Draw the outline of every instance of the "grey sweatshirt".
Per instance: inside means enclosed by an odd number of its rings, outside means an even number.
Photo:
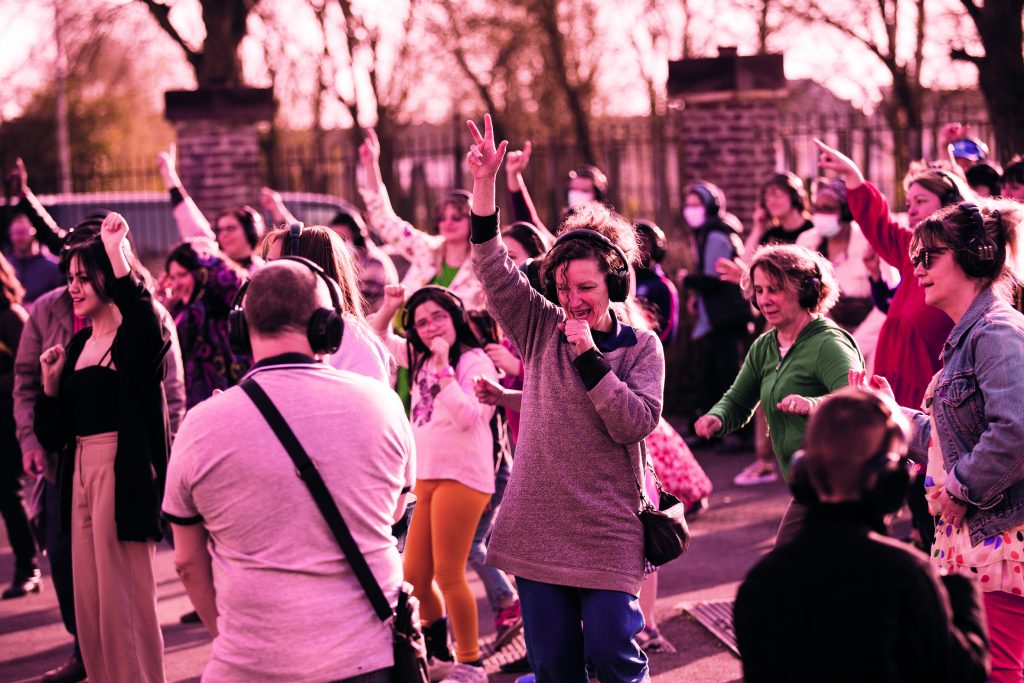
[[[494,527],[486,562],[516,576],[550,584],[638,593],[644,570],[642,526],[637,514],[642,504],[637,479],[642,470],[640,444],[656,426],[661,415],[665,372],[662,345],[655,334],[616,323],[603,353],[594,350],[575,359],[558,325],[566,319],[563,310],[532,289],[526,277],[515,267],[497,233],[498,217],[473,217],[472,267],[484,288],[488,309],[520,351],[525,367],[520,429],[513,471]]]

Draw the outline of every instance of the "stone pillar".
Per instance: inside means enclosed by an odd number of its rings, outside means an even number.
[[[272,121],[275,111],[272,89],[238,88],[204,88],[194,91],[172,91],[165,93],[165,116],[175,127],[177,139],[177,170],[183,185],[209,219],[224,209],[244,204],[255,205],[262,180],[260,169],[260,134]]]
[[[706,180],[720,186],[727,199],[727,210],[739,217],[748,229],[758,198],[758,188],[776,171],[779,121],[779,95],[773,93],[760,95],[732,93],[726,96],[719,95],[688,98],[685,107],[680,113],[681,136],[683,140],[683,174],[685,182]]]

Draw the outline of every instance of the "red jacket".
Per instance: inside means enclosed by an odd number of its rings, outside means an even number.
[[[883,376],[890,382],[899,405],[914,408],[920,407],[925,390],[932,376],[941,366],[941,349],[953,326],[952,320],[940,310],[925,304],[923,291],[913,273],[914,267],[910,260],[909,251],[913,231],[892,221],[887,201],[878,189],[868,181],[861,186],[848,192],[848,201],[853,216],[871,245],[881,258],[900,270],[901,282],[891,303],[887,318],[880,331],[874,362],[874,373]]]

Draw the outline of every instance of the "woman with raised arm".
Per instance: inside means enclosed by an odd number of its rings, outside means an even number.
[[[48,451],[62,453],[58,474],[62,492],[63,523],[71,527],[75,613],[83,658],[89,678],[96,681],[164,681],[163,642],[156,610],[155,544],[161,537],[158,515],[166,470],[169,437],[167,411],[162,386],[164,356],[171,346],[148,292],[139,278],[127,240],[128,226],[119,214],[110,213],[101,224],[100,239],[76,244],[70,248],[69,289],[75,314],[93,322],[71,339],[66,350],[60,344],[47,349],[41,356],[43,395],[36,407],[35,430],[40,442]]]
[[[601,681],[648,681],[647,659],[635,640],[644,625],[637,598],[644,572],[643,530],[637,514],[641,507],[643,462],[640,443],[657,425],[661,412],[665,370],[662,348],[655,334],[621,324],[609,304],[626,298],[629,288],[629,263],[637,248],[632,225],[603,207],[593,205],[569,215],[560,228],[561,237],[547,254],[540,274],[549,298],[535,291],[510,258],[498,232],[499,221],[494,200],[495,182],[508,142],[496,146],[490,116],[486,116],[484,135],[470,122],[475,142],[466,158],[474,178],[473,267],[485,289],[489,310],[521,352],[526,370],[516,462],[493,532],[486,561],[517,577],[530,664],[541,682],[586,681],[584,653],[590,656]]]
[[[453,190],[437,204],[435,214],[436,235],[429,234],[397,216],[393,210],[380,167],[380,144],[373,129],[368,129],[366,138],[359,149],[360,161],[362,168],[360,193],[367,207],[368,225],[382,240],[394,247],[400,255],[409,260],[410,265],[401,282],[406,292],[411,293],[431,284],[448,288],[461,299],[467,310],[480,310],[484,308],[483,294],[480,285],[469,264],[470,250],[470,194],[463,190]]]

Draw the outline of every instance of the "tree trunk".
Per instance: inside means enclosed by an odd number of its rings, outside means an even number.
[[[236,87],[244,85],[242,66],[238,51],[240,43],[246,34],[246,21],[250,8],[245,0],[201,0],[203,20],[207,34],[204,43],[201,60],[196,74],[199,87]]]

